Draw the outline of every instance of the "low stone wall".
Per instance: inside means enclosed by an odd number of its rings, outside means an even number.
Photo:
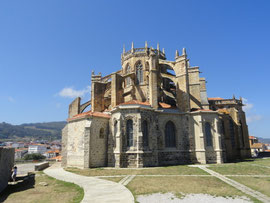
[[[35,164],[35,171],[40,171],[48,167],[49,167],[49,162],[41,162],[43,163]]]
[[[14,165],[14,160],[15,152],[14,148],[0,148],[0,192],[5,189],[5,188],[8,184],[8,182],[11,176],[11,172],[12,168]]]

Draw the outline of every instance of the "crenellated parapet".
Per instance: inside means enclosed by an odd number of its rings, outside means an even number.
[[[147,42],[145,43],[145,47],[141,48],[134,48],[134,44],[132,43],[131,49],[127,51],[126,52],[124,47],[123,49],[123,53],[121,55],[121,62],[123,65],[124,61],[125,61],[133,57],[148,57],[151,55],[149,54],[154,54],[158,56],[158,58],[165,60],[166,60],[165,50],[160,51],[159,47],[159,43],[157,46],[157,49],[155,49],[148,47]]]

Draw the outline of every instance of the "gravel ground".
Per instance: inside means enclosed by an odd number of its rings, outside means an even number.
[[[177,198],[174,194],[170,193],[160,194],[162,193],[154,193],[156,194],[146,195],[141,195],[137,197],[137,201],[140,203],[150,203],[148,202],[155,203],[179,203],[177,202],[184,203],[189,203],[193,202],[200,203],[248,203],[252,202],[250,199],[244,196],[238,196],[233,198],[231,197],[226,197],[228,198],[222,197],[217,197],[206,194],[190,194],[186,195],[182,198]]]

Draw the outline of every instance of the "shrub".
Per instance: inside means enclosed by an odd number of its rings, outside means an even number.
[[[23,159],[26,160],[41,160],[47,158],[39,153],[32,153],[34,154],[29,154],[25,155]]]

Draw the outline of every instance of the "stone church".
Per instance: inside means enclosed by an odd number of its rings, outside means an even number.
[[[164,50],[149,48],[146,42],[144,48],[134,48],[133,43],[131,49],[127,51],[123,49],[121,56],[121,69],[106,76],[92,72],[91,81],[91,100],[82,104],[79,97],[70,104],[68,122],[62,132],[62,166],[85,168],[96,167],[128,167],[132,168],[197,163],[203,164],[214,163],[221,163],[251,157],[248,132],[242,100],[234,97],[230,99],[216,98],[207,98],[206,80],[200,76],[199,66],[190,67],[185,48],[180,55],[176,50],[175,61],[167,61]],[[84,112],[86,108],[91,105],[91,111]]]

